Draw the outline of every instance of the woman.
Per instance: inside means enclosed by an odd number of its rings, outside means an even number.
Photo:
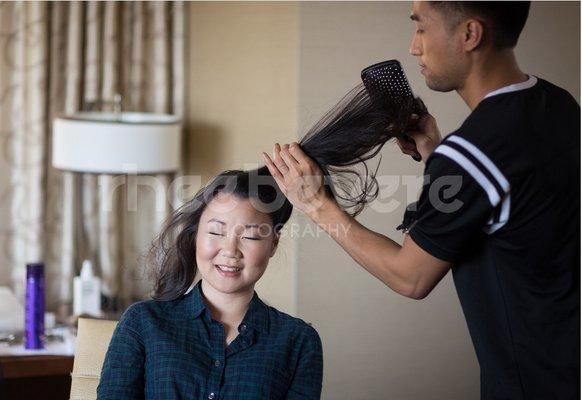
[[[98,390],[98,399],[171,399],[180,398],[203,399],[314,399],[320,398],[322,377],[322,350],[318,333],[307,324],[264,304],[253,289],[276,250],[281,229],[291,215],[292,208],[266,167],[251,171],[228,171],[221,174],[207,187],[201,190],[193,200],[176,212],[154,245],[151,255],[157,268],[153,300],[138,303],[129,308],[119,322],[107,353]],[[377,196],[378,186],[374,173],[370,174],[365,162],[376,155],[390,138],[404,136],[417,104],[410,102],[405,104],[391,98],[372,99],[362,85],[352,91],[311,129],[300,143],[303,150],[324,171],[326,188],[351,215],[356,215]],[[201,277],[200,282],[191,289],[197,270]]]
[[[154,246],[152,254],[159,262],[153,299],[132,305],[125,313],[116,329],[106,356],[97,393],[99,399],[320,399],[322,378],[322,346],[317,332],[308,324],[264,304],[254,291],[255,284],[260,279],[277,248],[281,228],[289,218],[291,210],[289,203],[267,210],[268,206],[285,200],[273,184],[253,187],[253,177],[258,177],[257,171],[228,171],[221,174],[189,203],[176,212]],[[198,270],[201,280],[189,290]]]

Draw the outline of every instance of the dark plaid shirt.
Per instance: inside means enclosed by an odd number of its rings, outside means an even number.
[[[100,383],[97,389],[98,399],[253,399],[320,399],[323,363],[321,342],[316,330],[301,320],[290,316],[264,304],[255,293],[246,314],[238,328],[240,334],[225,348],[225,335],[223,325],[211,318],[210,312],[203,301],[199,282],[191,292],[174,301],[145,301],[133,305],[124,313],[114,333],[104,362]]]

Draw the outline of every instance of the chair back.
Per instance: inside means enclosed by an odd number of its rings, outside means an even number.
[[[111,321],[92,319],[80,318],[78,322],[78,328],[74,362],[73,366],[70,399],[73,400],[93,400],[97,398],[96,390],[99,383],[103,362],[117,322]]]

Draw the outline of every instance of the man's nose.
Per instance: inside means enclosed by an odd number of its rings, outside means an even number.
[[[409,53],[414,56],[420,56],[421,54],[421,50],[419,45],[418,40],[417,34],[414,34],[410,46]]]

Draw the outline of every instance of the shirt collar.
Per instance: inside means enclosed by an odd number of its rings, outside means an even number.
[[[267,306],[261,300],[255,291],[247,311],[240,326],[246,325],[246,328],[252,328],[262,333],[268,333],[269,323],[269,311]],[[205,311],[207,317],[211,319],[211,314],[204,301],[201,286],[201,280],[186,292],[185,296],[190,298],[188,300],[189,306],[189,310],[194,318],[199,318]]]
[[[186,292],[186,296],[190,298],[188,300],[189,306],[189,310],[194,318],[198,318],[206,309],[206,306],[203,300],[201,289],[201,281],[193,286]]]
[[[506,86],[493,91],[487,94],[485,97],[486,98],[505,93],[513,92],[530,88],[534,86],[537,82],[537,78],[533,75],[529,75],[528,79],[526,81]]]

